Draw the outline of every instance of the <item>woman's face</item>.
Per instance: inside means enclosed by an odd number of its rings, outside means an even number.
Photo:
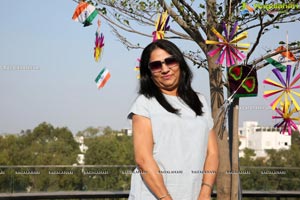
[[[159,48],[153,50],[150,56],[149,63],[152,63],[155,61],[160,61],[161,67],[160,69],[158,63],[157,63],[153,66],[157,69],[153,70],[151,70],[151,64],[150,65],[149,67],[152,74],[152,79],[154,82],[160,89],[163,93],[174,96],[177,95],[177,90],[179,82],[180,76],[180,69],[178,61],[177,62],[176,57],[174,61],[174,57],[164,50]]]

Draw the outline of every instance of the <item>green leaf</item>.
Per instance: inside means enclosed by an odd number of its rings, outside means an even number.
[[[123,22],[128,25],[129,25],[129,21],[125,19],[124,18]]]
[[[280,41],[279,44],[285,44],[285,42],[284,41]]]
[[[104,7],[100,9],[100,12],[104,15],[108,14],[107,13],[107,11],[105,7]]]
[[[139,3],[139,9],[141,10],[145,10],[148,5],[144,2],[143,1]]]
[[[204,9],[205,7],[205,5],[204,4],[200,4],[199,7]]]

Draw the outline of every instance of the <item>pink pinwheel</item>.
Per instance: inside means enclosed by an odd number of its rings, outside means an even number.
[[[95,43],[94,52],[94,57],[96,62],[98,62],[101,55],[104,44],[104,37],[102,33],[100,35],[100,27],[101,23],[99,19],[98,22],[98,28],[95,35],[96,35]]]
[[[214,28],[211,29],[214,34],[218,37],[219,41],[206,40],[206,44],[213,44],[218,46],[219,47],[215,49],[208,52],[208,55],[212,57],[219,53],[221,53],[220,54],[216,62],[218,64],[223,64],[224,58],[226,58],[226,66],[231,66],[237,63],[236,62],[236,61],[240,62],[244,60],[246,56],[239,50],[248,50],[249,45],[251,44],[238,44],[238,42],[246,38],[247,38],[247,32],[244,32],[237,36],[236,35],[238,28],[237,22],[235,22],[235,23],[231,30],[229,34],[228,33],[227,28],[225,23],[223,21],[223,27],[224,35],[226,36],[223,36]],[[243,46],[245,47],[240,47]]]
[[[159,15],[158,19],[155,23],[156,29],[157,30],[152,33],[153,37],[153,41],[160,39],[163,39],[164,37],[165,32],[169,30],[170,28],[170,26],[168,26],[169,18],[167,11],[163,12],[161,15]]]
[[[134,69],[134,70],[139,72],[140,71],[140,67],[139,64],[141,60],[140,58],[137,58],[138,65],[137,63],[136,65]],[[137,77],[137,79],[140,79],[140,74],[138,74]]]
[[[296,108],[291,109],[292,104],[290,101],[286,101],[282,107],[283,108],[275,108],[275,110],[279,116],[272,116],[272,119],[282,119],[282,121],[278,123],[275,124],[274,127],[279,128],[281,128],[280,132],[281,134],[285,134],[287,132],[289,136],[290,135],[292,134],[292,130],[298,130],[298,128],[294,120],[299,121],[300,119],[300,117],[293,117],[293,114],[298,112]]]
[[[280,82],[281,83],[279,83],[268,78],[263,81],[264,84],[266,84],[277,87],[279,89],[265,91],[263,97],[267,98],[274,95],[279,94],[275,99],[270,105],[274,111],[278,104],[283,98],[285,105],[290,100],[295,107],[297,111],[300,111],[300,108],[298,102],[300,102],[295,99],[298,95],[298,99],[300,96],[299,90],[300,88],[300,82],[297,86],[297,82],[299,81],[300,77],[300,73],[295,76],[291,82],[291,67],[292,66],[288,65],[286,71],[286,77],[285,81],[283,77],[281,74],[280,70],[276,68],[272,70],[273,72]],[[292,96],[296,94],[296,97]]]

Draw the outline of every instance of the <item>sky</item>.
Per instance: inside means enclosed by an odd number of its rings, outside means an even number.
[[[141,55],[141,50],[127,50],[116,38],[106,23],[102,21],[101,30],[105,38],[105,45],[100,62],[95,62],[93,56],[95,33],[97,27],[95,19],[92,26],[84,27],[71,19],[77,4],[71,0],[46,0],[42,1],[34,0],[21,1],[11,0],[1,0],[2,11],[0,15],[0,46],[0,133],[18,133],[22,130],[32,129],[42,122],[50,123],[55,127],[68,127],[74,134],[89,127],[109,126],[114,129],[130,128],[130,124],[127,119],[127,114],[133,101],[137,95],[138,81],[136,77],[137,72],[133,70],[137,63],[137,58]],[[256,121],[263,125],[273,125],[274,123],[271,118],[273,112],[268,107],[268,102],[262,98],[263,89],[262,80],[271,75],[271,66],[259,71],[259,96],[249,98],[241,98],[240,117],[240,125],[245,120]],[[271,34],[271,37],[263,37],[263,41],[255,53],[258,57],[264,55],[266,49],[276,49],[279,40],[285,40],[287,30],[290,42],[298,38],[295,25],[287,25]],[[199,91],[209,98],[208,73],[204,70],[191,66],[194,73],[193,86],[195,90]],[[111,77],[103,89],[98,90],[94,81],[99,72],[105,67],[110,71]],[[151,42],[152,38],[142,38],[141,43],[146,44]],[[178,43],[179,47],[194,49],[196,46],[188,46]],[[250,35],[246,42],[253,43],[254,39]],[[135,35],[128,38],[135,39]]]

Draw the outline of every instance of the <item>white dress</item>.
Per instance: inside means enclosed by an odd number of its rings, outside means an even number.
[[[164,95],[168,102],[175,108],[180,110],[180,115],[172,114],[163,108],[154,97],[149,99],[143,95],[139,95],[132,106],[128,116],[129,120],[134,113],[148,118],[151,120],[154,142],[153,155],[160,168],[160,172],[163,176],[165,185],[174,200],[197,200],[201,187],[203,168],[206,156],[209,130],[213,127],[213,122],[210,110],[204,97],[198,93],[199,98],[203,105],[203,116],[196,116],[194,111],[187,106],[180,98],[176,96]],[[129,200],[155,200],[157,199],[151,192],[143,181],[138,169],[136,169],[132,175],[130,192],[129,196]]]

